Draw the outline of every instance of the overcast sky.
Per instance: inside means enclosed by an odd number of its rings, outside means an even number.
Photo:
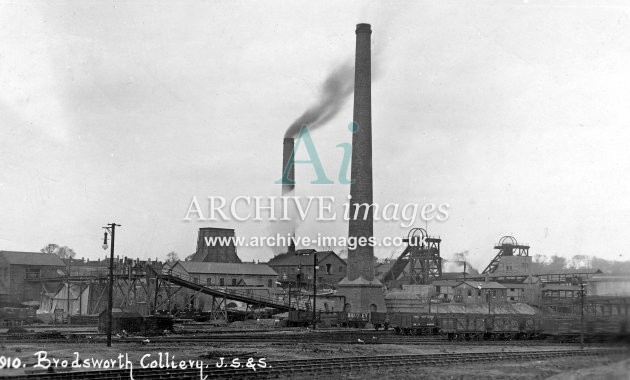
[[[72,247],[80,257],[103,257],[101,226],[114,221],[120,223],[116,245],[119,255],[161,259],[172,249],[184,257],[194,251],[199,226],[235,228],[238,236],[264,235],[271,230],[266,223],[244,222],[207,223],[183,221],[191,198],[279,195],[282,138],[287,127],[319,98],[321,83],[333,69],[353,58],[356,22],[373,24],[373,142],[375,203],[450,203],[448,221],[428,224],[429,232],[443,239],[443,258],[467,249],[475,266],[485,266],[494,254],[492,246],[507,233],[532,246],[531,254],[588,255],[625,260],[630,211],[630,132],[630,33],[629,8],[625,2],[571,2],[503,1],[492,2],[396,1],[388,8],[374,2],[246,1],[176,2],[68,2],[0,3],[0,249],[36,250],[51,242]],[[351,97],[334,118],[312,133],[327,172],[336,179],[341,152],[335,145],[352,140],[346,126],[352,119]],[[349,185],[309,185],[313,170],[298,167],[296,195],[332,195],[344,201]],[[346,224],[304,221],[297,233],[347,234]],[[375,225],[376,237],[405,235],[408,230],[393,222]],[[242,260],[266,260],[273,255],[269,248],[238,250]],[[377,256],[390,257],[393,249],[378,249]]]

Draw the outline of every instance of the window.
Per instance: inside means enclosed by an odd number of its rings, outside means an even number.
[[[436,293],[441,293],[441,287],[440,286],[436,286]]]
[[[219,280],[219,284],[220,286],[224,286],[225,284],[224,278],[220,278]]]
[[[198,276],[194,276],[196,277],[193,277],[193,281],[195,284],[199,284],[200,280]]]
[[[510,300],[513,301],[516,299],[514,297],[510,297]]]
[[[468,289],[467,293],[468,297],[471,297],[472,296],[472,292],[471,289]]]
[[[267,286],[271,288],[272,286],[273,288],[273,283],[272,279],[268,279],[267,284]]]
[[[478,289],[477,296],[480,297],[481,297],[482,293],[481,289]]]
[[[237,284],[237,280],[236,278],[232,278],[232,286],[236,286]]]
[[[207,278],[207,286],[211,286],[212,284],[212,278]]]
[[[510,288],[510,291],[513,292],[516,290],[514,288]]]
[[[339,268],[339,273],[343,273],[343,266],[339,266],[339,267],[338,270]]]
[[[326,274],[331,274],[331,272],[332,264],[326,264]]]
[[[31,279],[35,279],[40,277],[40,268],[26,268],[26,278]]]

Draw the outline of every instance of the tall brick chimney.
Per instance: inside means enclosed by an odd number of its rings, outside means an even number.
[[[367,217],[364,221],[364,206],[354,220],[356,205],[364,204],[373,205],[371,109],[371,26],[367,24],[357,24],[356,31],[355,83],[354,94],[354,131],[352,141],[352,152],[351,175],[353,182],[350,187],[351,203],[350,211],[348,237],[355,239],[369,239],[373,237],[373,209],[369,207]],[[367,244],[348,251],[347,277],[338,283],[339,292],[346,297],[345,311],[360,312],[385,311],[385,304],[382,284],[374,276],[374,252],[373,247]]]
[[[351,177],[353,181],[350,188],[351,204],[348,236],[356,238],[369,238],[373,236],[373,210],[369,207],[368,216],[364,221],[362,211],[356,220],[353,218],[357,204],[373,204],[372,157],[371,104],[371,50],[370,39],[372,31],[369,24],[358,24],[356,30],[355,86],[354,91],[354,111],[353,116],[355,131],[352,138],[352,148]],[[360,277],[370,281],[374,278],[373,253],[373,246],[362,246],[348,252],[348,267],[347,278],[352,281]]]
[[[289,137],[285,137],[283,141],[282,182],[282,187],[281,196],[292,196],[295,189],[295,168],[292,156],[294,148],[294,138]],[[295,253],[295,245],[293,241],[287,247],[287,253]],[[295,225],[293,220],[290,220],[292,236],[295,236]],[[288,173],[284,174],[288,167],[289,168]],[[294,217],[291,212],[288,217]]]
[[[286,137],[283,141],[283,149],[282,172],[282,195],[284,196],[294,191],[295,186],[294,181],[295,181],[293,160],[291,159],[294,147],[294,139],[290,137]],[[285,171],[288,166],[290,168],[288,173],[285,178]]]

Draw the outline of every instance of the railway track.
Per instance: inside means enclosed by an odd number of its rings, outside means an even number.
[[[246,367],[234,368],[230,367],[216,368],[216,362],[206,364],[202,374],[209,379],[218,378],[222,379],[235,378],[242,379],[257,378],[293,378],[298,375],[309,374],[317,374],[318,377],[328,375],[338,376],[344,373],[358,372],[370,369],[393,367],[425,367],[457,365],[487,362],[505,361],[518,362],[574,356],[595,356],[627,354],[628,350],[612,349],[588,349],[584,350],[572,349],[537,351],[526,352],[520,351],[487,351],[483,352],[405,355],[388,355],[332,358],[271,361],[266,362],[266,368],[258,368],[254,370]],[[14,380],[62,380],[84,379],[91,380],[130,379],[128,369],[112,370],[79,371],[52,373],[38,373],[9,377]],[[155,368],[141,369],[137,368],[133,372],[134,379],[199,379],[201,374],[200,369],[163,369]]]
[[[382,332],[377,333],[368,331],[323,331],[310,333],[300,332],[273,333],[235,334],[192,334],[148,337],[150,344],[207,343],[235,343],[299,344],[312,343],[357,344],[387,344],[410,345],[433,344],[472,345],[521,345],[525,346],[538,345],[557,345],[562,343],[545,340],[526,340],[450,341],[444,336],[408,336]],[[64,335],[60,333],[52,333],[47,336],[40,334],[24,334],[17,336],[6,335],[0,337],[0,343],[99,343],[105,342],[106,338],[105,334],[72,334]],[[142,343],[147,337],[114,337],[114,343]]]

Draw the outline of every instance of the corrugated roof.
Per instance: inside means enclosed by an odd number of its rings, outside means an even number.
[[[542,286],[542,291],[555,290],[579,290],[579,286],[575,285],[565,284],[545,284],[543,288]]]
[[[64,262],[57,256],[53,254],[30,252],[4,251],[0,251],[0,255],[8,261],[12,265],[46,266],[65,267]]]
[[[602,273],[601,270],[595,268],[591,269],[584,268],[582,269],[553,269],[549,270],[549,269],[533,273],[534,276],[539,275],[550,275],[557,274],[561,275],[574,274],[593,274]]]
[[[461,281],[453,280],[436,280],[432,282],[431,285],[438,286],[455,286],[461,283]]]
[[[525,289],[531,287],[538,286],[538,284],[536,283],[531,284],[527,283],[504,283],[501,285],[503,285],[507,288],[512,288]]]
[[[590,278],[586,279],[587,282],[599,282],[606,281],[604,282],[613,281],[630,281],[630,274],[597,274],[599,275],[595,275]]]
[[[536,309],[524,303],[491,302],[489,311],[488,302],[480,302],[478,303],[431,303],[431,313],[440,314],[470,314],[487,315],[488,313],[496,315],[536,315]],[[394,312],[415,313],[426,313],[429,305],[426,300],[413,294],[400,292],[401,293],[390,293],[385,295],[385,301],[388,309]]]
[[[459,314],[482,314],[480,315],[488,314],[488,303],[468,304],[457,304],[453,303],[445,304],[443,303],[432,306],[432,312],[438,313]],[[490,309],[490,313],[496,315],[535,315],[536,311],[534,308],[524,303],[492,303]]]
[[[180,261],[177,263],[182,266],[189,274],[197,273],[200,274],[224,274],[247,275],[258,275],[277,276],[277,274],[268,264],[242,263],[232,263]]]
[[[477,288],[481,287],[481,289],[505,289],[506,287],[496,282],[490,282],[470,281],[463,281],[462,284],[467,284],[467,285],[472,287]]]

